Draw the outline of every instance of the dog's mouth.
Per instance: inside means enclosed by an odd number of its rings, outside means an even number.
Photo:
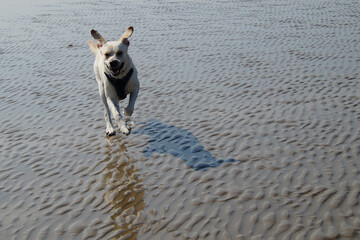
[[[108,67],[109,70],[112,75],[115,76],[119,75],[124,65],[124,63],[122,63],[118,66],[112,66]]]

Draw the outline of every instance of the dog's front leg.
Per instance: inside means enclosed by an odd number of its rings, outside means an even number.
[[[104,105],[104,115],[106,126],[106,135],[110,136],[115,135],[116,132],[113,126],[110,115],[110,112],[105,94],[103,85],[102,84],[100,81],[98,81],[99,93],[101,99]]]
[[[119,110],[118,101],[117,99],[108,97],[107,100],[108,105],[112,114],[122,133],[127,135],[130,134],[130,129],[127,127],[126,126],[125,122]]]
[[[124,110],[124,114],[127,116],[131,116],[134,110],[134,107],[136,99],[138,95],[139,90],[138,89],[130,93],[130,96],[128,105]]]

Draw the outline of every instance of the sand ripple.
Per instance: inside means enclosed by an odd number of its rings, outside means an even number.
[[[0,5],[3,12],[0,16],[0,86],[2,90],[0,99],[0,239],[300,239],[358,239],[360,235],[360,137],[360,90],[359,63],[360,35],[359,22],[360,4],[356,1],[216,1],[116,1],[14,1],[4,0]],[[105,38],[116,39],[130,24],[135,27],[129,51],[137,67],[142,86],[132,123],[135,129],[131,135],[106,138],[103,112],[92,70],[93,57],[86,44],[92,28],[100,30]]]

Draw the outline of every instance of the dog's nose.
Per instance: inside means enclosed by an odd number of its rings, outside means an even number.
[[[120,64],[119,61],[114,60],[116,61],[111,61],[110,64],[111,67],[114,68],[119,67]]]

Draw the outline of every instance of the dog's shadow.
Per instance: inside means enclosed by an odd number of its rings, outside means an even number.
[[[147,122],[142,122],[140,127],[134,130],[133,134],[144,134],[149,136],[148,144],[143,151],[143,156],[150,157],[155,152],[163,154],[170,154],[185,161],[186,165],[196,170],[205,170],[212,167],[216,167],[225,162],[233,162],[236,160],[231,158],[226,160],[214,158],[210,152],[205,149],[201,143],[191,132],[174,126],[167,125],[155,119],[153,119]]]

